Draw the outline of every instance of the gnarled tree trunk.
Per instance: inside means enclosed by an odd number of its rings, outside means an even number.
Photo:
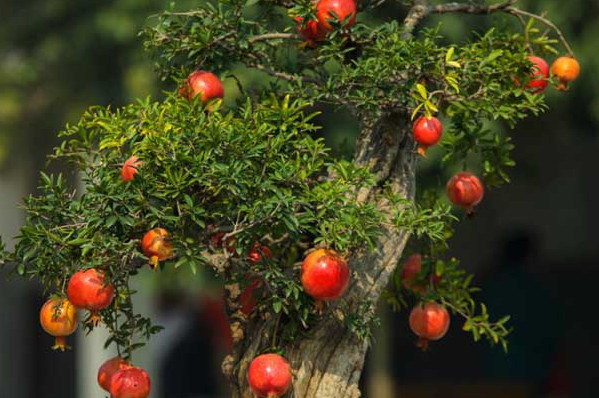
[[[375,307],[399,260],[409,236],[408,232],[396,229],[391,222],[392,212],[388,210],[389,222],[381,226],[382,234],[378,240],[375,251],[371,253],[366,249],[352,255],[349,259],[349,265],[352,272],[352,280],[343,300],[331,303],[323,319],[312,328],[308,336],[285,348],[286,356],[294,370],[293,386],[287,396],[306,398],[355,398],[361,395],[358,386],[368,345],[359,339],[338,320],[364,302]],[[375,199],[375,193],[387,181],[393,190],[409,199],[413,199],[415,174],[415,149],[407,119],[398,114],[391,114],[384,117],[371,128],[365,128],[361,133],[356,146],[355,163],[369,167],[376,177],[379,186],[358,192],[358,201],[377,200],[377,206],[384,210],[389,209],[389,203],[382,199]],[[247,371],[250,363],[260,349],[269,345],[275,320],[271,319],[264,322],[244,325],[242,321],[232,323],[235,351],[223,361],[223,370],[231,381],[234,397],[253,397],[247,379]],[[227,286],[228,299],[235,299],[239,293],[237,287]]]

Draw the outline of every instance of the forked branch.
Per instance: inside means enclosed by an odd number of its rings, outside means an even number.
[[[457,3],[459,2],[441,4],[429,5],[427,0],[416,0],[414,5],[410,10],[404,21],[405,30],[403,36],[404,40],[412,37],[412,33],[415,27],[423,20],[427,17],[432,14],[461,13],[482,15],[498,12],[504,12],[515,16],[521,20],[524,16],[538,21],[547,26],[554,31],[570,56],[574,58],[574,53],[560,29],[554,23],[540,15],[535,14],[512,7],[518,0],[510,0],[500,3],[489,5],[469,3]]]

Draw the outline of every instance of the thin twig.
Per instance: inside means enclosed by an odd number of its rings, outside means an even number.
[[[292,33],[282,33],[278,32],[274,33],[268,33],[254,36],[247,40],[251,44],[256,42],[263,41],[280,39],[287,40],[301,40],[301,37],[299,35]]]
[[[554,30],[560,40],[568,52],[570,57],[574,58],[574,53],[572,49],[566,40],[563,34],[559,28],[553,23],[549,20],[542,16],[512,7],[507,7],[504,11],[513,15],[519,16],[526,16],[535,19],[549,27]]]

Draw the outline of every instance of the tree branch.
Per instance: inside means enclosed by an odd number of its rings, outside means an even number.
[[[451,3],[432,5],[428,5],[428,0],[416,0],[415,4],[410,10],[404,21],[405,30],[402,36],[403,39],[408,39],[412,37],[412,33],[414,29],[420,22],[431,14],[439,14],[457,12],[473,14],[489,14],[498,11],[504,11],[518,1],[516,0],[511,0],[501,3],[490,5],[467,3]]]
[[[301,37],[299,35],[292,33],[283,33],[277,32],[275,33],[268,33],[254,36],[248,39],[248,43],[252,44],[256,42],[270,40],[280,39],[289,40],[301,40]]]
[[[555,31],[561,42],[571,57],[574,58],[574,53],[572,49],[566,40],[563,34],[559,28],[553,23],[547,19],[539,15],[535,14],[512,7],[507,7],[504,11],[515,16],[520,18],[524,16],[535,19],[544,24]]]

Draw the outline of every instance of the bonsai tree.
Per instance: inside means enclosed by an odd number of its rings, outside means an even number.
[[[473,301],[472,275],[460,268],[458,260],[447,256],[448,241],[457,222],[471,216],[489,189],[507,182],[513,146],[507,133],[490,127],[492,121],[511,128],[520,120],[546,110],[543,93],[549,84],[563,90],[578,76],[579,65],[558,27],[544,17],[516,8],[514,0],[498,3],[437,3],[421,0],[409,2],[404,20],[369,18],[385,0],[267,0],[225,0],[185,12],[165,11],[145,31],[145,46],[152,55],[162,78],[176,85],[157,100],[147,99],[116,109],[93,106],[59,134],[63,142],[49,158],[71,163],[85,189],[75,190],[62,175],[41,174],[40,191],[24,200],[27,219],[11,252],[3,251],[2,260],[17,274],[41,281],[49,298],[39,318],[45,330],[56,337],[56,349],[67,349],[66,336],[75,330],[77,310],[90,314],[84,326],[88,332],[101,325],[111,331],[106,346],[115,344],[119,355],[101,367],[98,382],[114,396],[148,396],[151,383],[143,370],[134,366],[134,352],[162,328],[133,308],[131,282],[139,273],[186,267],[213,271],[222,281],[234,348],[224,359],[221,368],[230,381],[233,396],[359,397],[358,384],[376,315],[375,308],[382,298],[396,309],[411,308],[410,325],[422,348],[444,336],[451,320],[475,337],[507,349],[508,317],[490,317],[484,304]],[[478,32],[462,45],[446,43],[438,28],[418,28],[431,15],[448,13],[489,15],[504,28]],[[336,107],[349,111],[361,128],[351,154],[329,147],[319,137],[317,119]],[[417,165],[423,162],[434,163],[445,185],[417,184]],[[542,56],[561,53],[551,75]],[[260,77],[252,84],[239,77],[251,69]],[[237,89],[225,92],[222,81],[234,82]],[[423,156],[430,147],[435,156]]]

